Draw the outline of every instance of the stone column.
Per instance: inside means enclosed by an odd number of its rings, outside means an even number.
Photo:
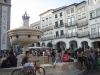
[[[83,46],[81,46],[81,42],[77,41],[77,42],[78,47],[77,45],[78,48]]]
[[[89,41],[88,44],[88,46],[93,47],[92,44],[93,46],[92,42]]]
[[[66,46],[67,49],[70,48],[70,43],[68,42],[67,41]]]
[[[28,51],[29,51],[28,44],[23,44],[23,52]]]

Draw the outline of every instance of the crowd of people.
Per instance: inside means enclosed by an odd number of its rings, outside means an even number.
[[[63,50],[61,48],[57,49],[51,49],[53,50],[48,49],[44,50],[36,49],[38,50],[34,49],[30,49],[29,52],[34,56],[48,56],[48,62],[50,57],[51,59],[52,57],[52,61],[54,64],[58,62],[74,62],[74,60],[75,58],[78,62],[78,66],[80,70],[85,69],[83,68],[87,68],[87,70],[91,70],[92,72],[96,69],[98,72],[99,70],[98,66],[100,63],[100,49],[98,48],[91,48],[88,46],[87,45],[86,50],[83,50],[83,48],[79,48],[76,50],[75,51],[71,50],[71,48],[61,51]],[[7,60],[4,60],[2,65],[9,60],[11,62],[8,62],[12,65],[9,65],[13,67],[17,66],[17,56],[16,52],[9,52],[8,55],[8,57],[5,52],[4,55],[5,56],[7,56],[7,58],[5,59]],[[6,67],[5,65],[1,67],[5,67],[3,68],[7,67],[7,64],[9,66],[7,63]],[[22,50],[19,54],[23,53]],[[0,58],[2,58],[1,54],[0,53]],[[12,59],[14,60],[16,61],[12,61]],[[14,62],[15,64],[16,65],[13,64]]]

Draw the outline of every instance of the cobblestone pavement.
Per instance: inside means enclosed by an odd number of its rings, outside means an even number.
[[[96,72],[91,73],[93,72],[87,72],[82,75],[100,75],[100,72],[94,71]]]
[[[95,71],[94,72],[88,71],[87,71],[82,75],[100,75],[100,65],[99,68],[99,72]]]

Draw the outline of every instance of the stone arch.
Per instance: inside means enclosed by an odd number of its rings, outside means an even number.
[[[52,42],[49,42],[47,45],[47,47],[52,47],[52,45],[53,47]]]
[[[55,46],[57,48],[55,49],[61,48],[63,50],[67,49],[66,48],[66,43],[63,41],[58,41]]]
[[[40,42],[37,42],[36,45],[38,47],[40,47]]]
[[[88,42],[86,41],[82,41],[81,44],[82,49],[85,51],[87,46],[88,46]]]
[[[42,46],[45,46],[45,43],[43,41]]]
[[[72,40],[68,43],[70,44],[70,48],[73,50],[76,50],[78,47],[77,41],[76,40]]]
[[[100,48],[100,41],[99,40],[97,41],[92,41],[92,47],[95,48]]]

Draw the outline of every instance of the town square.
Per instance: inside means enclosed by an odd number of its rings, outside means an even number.
[[[0,0],[0,75],[100,75],[100,0],[76,0],[72,1],[62,0]]]

